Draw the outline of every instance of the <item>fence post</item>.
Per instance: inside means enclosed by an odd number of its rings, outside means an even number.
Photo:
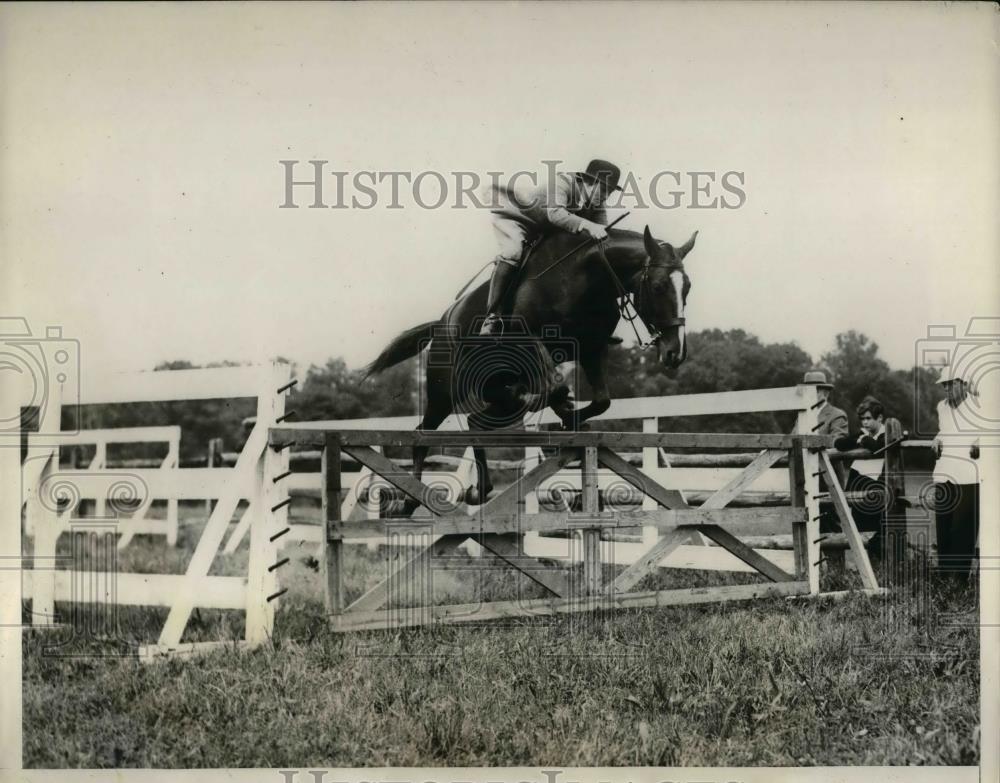
[[[788,453],[788,461],[790,492],[790,501],[793,509],[806,509],[805,481],[804,477],[803,446],[800,438],[793,438],[791,447]],[[795,575],[800,579],[805,579],[808,573],[808,548],[807,529],[805,523],[795,522],[792,532]]]
[[[322,473],[323,531],[322,538],[324,555],[323,559],[325,594],[325,606],[328,614],[337,615],[341,614],[344,608],[343,561],[343,543],[338,529],[341,518],[340,494],[341,490],[341,446],[339,436],[334,433],[326,433],[322,460]]]
[[[810,594],[818,594],[820,590],[819,577],[820,548],[819,544],[820,514],[819,491],[819,458],[815,451],[803,447],[795,450],[801,456],[801,485],[807,520],[803,523],[795,523],[793,527],[793,538],[800,540],[804,558],[799,555],[799,546],[795,546],[797,566],[803,566]],[[795,432],[802,435],[814,434],[818,426],[818,412],[819,404],[817,387],[809,384],[801,384],[797,387],[805,406],[798,414]],[[800,479],[795,477],[797,487]]]
[[[601,591],[602,564],[600,543],[601,531],[600,527],[590,527],[582,529],[583,543],[583,587],[585,593],[592,596],[599,595]],[[582,474],[582,510],[584,514],[598,515],[600,510],[599,498],[597,446],[586,446],[583,450],[581,462]]]
[[[905,497],[905,477],[901,442],[903,437],[902,427],[898,419],[890,418],[886,423],[886,442],[895,444],[887,448],[884,457],[884,471],[886,490],[885,505],[882,516],[883,550],[884,561],[888,564],[885,572],[890,584],[901,584],[905,583],[908,539],[907,518]]]
[[[525,456],[520,474],[515,480],[520,481],[522,477],[540,464],[544,458],[541,448],[537,446],[525,446]],[[539,535],[537,531],[525,530],[520,543],[522,553],[528,553],[529,550],[534,551],[538,544]],[[539,510],[537,488],[524,494],[524,514],[537,514]],[[539,425],[535,423],[528,423],[525,427],[526,431],[533,432],[539,432]]]
[[[51,493],[47,503],[43,496],[48,478],[58,471],[59,447],[53,446],[39,475],[37,483],[26,501],[26,518],[32,520],[33,543],[32,560],[32,611],[31,624],[36,627],[51,625],[55,622],[56,560],[56,546],[61,526],[54,492]]]
[[[95,469],[103,469],[107,467],[107,442],[103,439],[96,444],[95,453],[93,459],[88,467]],[[107,498],[105,494],[101,493],[96,497],[94,514],[96,518],[102,519],[106,517],[107,513]],[[58,456],[55,463],[58,465]],[[80,513],[83,513],[81,508]]]
[[[58,445],[44,443],[44,435],[60,433],[63,390],[61,383],[50,386],[44,405],[38,410],[38,435],[41,445],[35,449],[28,447],[25,464],[34,460],[43,461],[36,482],[31,478],[31,486],[24,486],[22,490],[27,492],[26,531],[33,534],[32,567],[32,626],[45,626],[55,622],[56,556],[56,546],[61,527],[55,491],[51,492],[47,505],[43,495],[48,477],[59,473],[60,449]],[[22,481],[25,474],[22,468]],[[28,471],[34,473],[33,467]]]
[[[258,393],[256,426],[265,428],[265,446],[256,466],[251,507],[245,512],[254,514],[250,526],[250,543],[246,605],[246,641],[251,645],[257,645],[267,641],[273,633],[274,615],[280,593],[278,575],[278,546],[273,537],[282,528],[287,517],[287,503],[283,503],[285,493],[273,479],[283,471],[288,461],[288,449],[277,451],[270,446],[267,430],[284,414],[285,404],[284,397],[276,391],[286,384],[290,376],[290,366],[274,363],[265,375],[263,386]]]
[[[206,468],[215,468],[218,455],[221,455],[223,448],[222,438],[209,438],[208,445],[206,463]],[[213,500],[209,498],[205,500],[205,513],[207,517],[211,514],[213,506]]]
[[[657,447],[645,447],[642,452],[642,467],[644,474],[654,478],[659,467],[659,451]],[[646,526],[642,528],[643,544],[650,547],[656,544],[659,538],[659,530],[654,526]],[[653,417],[643,419],[642,428],[643,433],[654,434],[658,432],[658,419]],[[642,501],[642,509],[648,511],[655,511],[659,506],[651,496],[643,494]]]
[[[526,446],[524,452],[524,459],[521,474],[522,476],[538,465],[544,458],[540,447],[536,446]],[[525,513],[533,514],[538,513],[539,509],[537,490],[533,490],[525,494],[524,498],[525,508]],[[538,424],[533,422],[525,424],[525,430],[529,432],[538,432],[539,428]],[[525,534],[526,539],[534,533],[534,531],[527,531]]]
[[[166,521],[166,544],[171,547],[176,546],[178,537],[179,519],[179,503],[176,497],[167,498]],[[169,470],[179,470],[179,439],[170,442],[165,463]]]

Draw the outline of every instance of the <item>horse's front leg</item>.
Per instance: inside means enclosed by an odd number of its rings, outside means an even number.
[[[602,414],[610,408],[611,399],[607,381],[607,347],[604,346],[594,351],[583,351],[580,360],[580,364],[593,392],[593,398],[590,403],[579,409],[573,409],[565,413],[556,412],[560,415],[564,428],[570,430],[578,430],[588,419]]]

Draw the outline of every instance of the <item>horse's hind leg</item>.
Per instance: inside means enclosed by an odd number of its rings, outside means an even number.
[[[445,420],[451,411],[446,408],[442,407],[432,410],[426,411],[420,423],[418,424],[417,431],[434,431]],[[429,451],[429,447],[425,445],[415,445],[412,450],[413,466],[413,475],[419,480],[421,477],[425,462]]]
[[[417,431],[431,431],[436,430],[452,411],[452,404],[450,398],[435,391],[441,388],[438,384],[432,384],[429,381],[427,406],[421,421],[418,425]],[[414,477],[419,481],[422,475],[426,458],[429,452],[429,447],[425,445],[415,445],[412,450],[412,456],[413,464],[412,469]],[[407,497],[404,503],[404,514],[409,515],[419,504],[411,498]]]
[[[477,469],[478,480],[475,489],[470,487],[467,496],[467,502],[471,504],[480,504],[486,502],[487,498],[493,487],[489,474],[485,448],[481,446],[474,446],[473,450]],[[474,413],[469,415],[468,422],[470,431],[487,431],[495,428],[489,425],[489,417],[485,413],[481,416]]]

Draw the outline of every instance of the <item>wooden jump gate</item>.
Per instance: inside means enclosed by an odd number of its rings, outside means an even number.
[[[747,599],[771,596],[819,596],[820,533],[819,528],[820,475],[824,478],[866,592],[880,590],[827,451],[833,438],[809,434],[703,434],[512,431],[483,433],[352,430],[279,426],[270,429],[271,448],[280,451],[295,445],[323,448],[323,559],[327,611],[335,631],[351,631],[544,615],[607,608],[646,607]],[[550,455],[480,507],[451,502],[374,448],[419,446],[540,447]],[[471,537],[494,557],[548,590],[550,597],[484,603],[395,607],[386,605],[421,573],[432,573],[433,558],[447,554]],[[688,505],[679,491],[666,488],[620,456],[619,450],[651,449],[749,450],[758,453],[740,473],[697,506]],[[632,592],[634,588],[695,531],[702,534],[762,575],[766,581],[754,584]],[[344,544],[355,539],[409,534],[428,535],[428,544],[370,591],[347,604],[344,583]],[[419,505],[406,519],[341,520],[341,457],[345,452]],[[519,541],[526,532],[577,531],[582,539],[582,576],[568,580],[566,571],[525,555]],[[646,553],[605,581],[599,544],[611,529],[655,527],[661,535]],[[544,480],[571,467],[581,470],[581,510],[525,510],[525,500]],[[787,458],[791,502],[784,507],[732,508],[728,505],[781,459]],[[773,529],[776,523],[787,526],[793,537],[794,569],[785,571],[741,541],[738,534],[752,533],[755,525]],[[597,479],[599,468],[608,469],[654,502],[654,508],[612,510],[602,509]]]

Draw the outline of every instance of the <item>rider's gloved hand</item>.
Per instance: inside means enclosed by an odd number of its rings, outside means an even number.
[[[586,220],[582,220],[577,233],[587,233],[592,239],[601,240],[607,238],[607,232],[604,226],[594,222]]]

